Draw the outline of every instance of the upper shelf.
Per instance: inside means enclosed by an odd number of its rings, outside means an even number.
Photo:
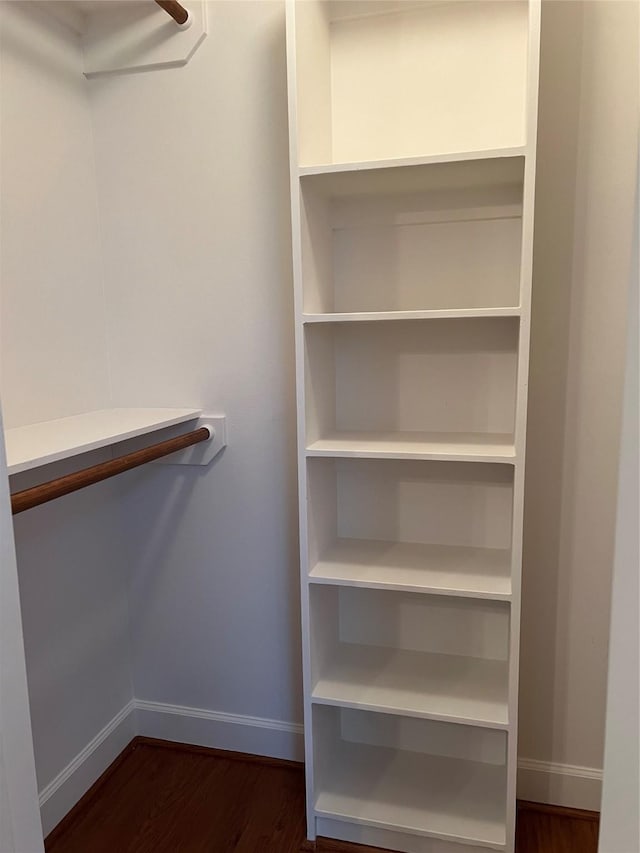
[[[305,167],[321,164],[391,159],[450,152],[514,147],[524,143],[527,71],[528,3],[491,1],[483,2],[377,2],[340,3],[305,0],[289,4],[289,30],[293,36],[289,67],[295,85],[293,103],[299,165]]]
[[[197,419],[201,413],[201,409],[171,408],[114,408],[95,411],[7,430],[5,436],[8,474],[14,474],[68,458],[181,423]]]
[[[362,197],[424,193],[450,193],[501,189],[504,196],[505,187],[510,190],[505,200],[521,205],[525,155],[525,147],[518,146],[501,149],[470,151],[444,155],[345,163],[299,168],[299,176],[302,188],[309,193],[335,200]]]
[[[305,451],[307,457],[364,458],[404,459],[450,461],[477,461],[493,463],[514,463],[516,458],[513,435],[482,433],[435,433],[404,430],[391,432],[333,430],[326,435],[308,444]]]
[[[417,167],[441,164],[448,164],[479,161],[495,159],[524,157],[526,153],[526,145],[519,145],[500,148],[469,150],[437,153],[423,156],[385,158],[374,160],[323,163],[298,167],[299,177],[304,178],[309,176],[330,175],[338,175],[364,171],[401,169],[407,167]]]

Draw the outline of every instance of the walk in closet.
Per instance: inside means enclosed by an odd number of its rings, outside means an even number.
[[[630,118],[638,84],[631,75],[633,3],[509,0],[0,0],[0,389],[4,442],[0,448],[0,853],[40,853],[71,810],[137,738],[164,742],[156,749],[211,748],[236,754],[212,757],[212,788],[197,783],[192,828],[244,853],[284,853],[286,832],[303,851],[356,844],[409,853],[512,853],[518,801],[596,811],[600,800],[610,573],[615,537],[615,488],[633,173],[637,154]],[[254,796],[259,760],[235,796],[220,766],[240,755],[267,758],[285,788]],[[118,784],[118,800],[139,837],[174,798],[169,786],[133,801]],[[181,845],[154,823],[161,843]]]
[[[298,406],[298,441],[308,833],[415,853],[514,849],[521,557],[538,76],[539,8],[538,2],[295,2],[288,3],[288,70]]]

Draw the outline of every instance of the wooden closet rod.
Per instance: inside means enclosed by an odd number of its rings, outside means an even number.
[[[143,449],[135,451],[117,458],[15,493],[11,497],[12,513],[16,514],[142,465],[212,438],[212,431],[206,426],[185,434],[160,442]]]
[[[156,0],[154,1],[176,21],[176,23],[182,26],[186,23],[189,17],[189,12],[176,0]]]

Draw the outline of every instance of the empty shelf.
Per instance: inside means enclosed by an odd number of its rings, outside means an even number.
[[[338,457],[415,459],[455,461],[460,460],[494,462],[515,462],[515,450],[513,436],[506,434],[462,433],[433,433],[405,431],[384,432],[335,431],[322,438],[310,443],[306,449],[306,455],[311,457],[322,456]]]
[[[502,847],[506,841],[505,818],[506,775],[504,766],[436,756],[342,741],[333,753],[330,777],[319,789],[316,796],[315,811],[317,815],[365,825],[455,841]]]
[[[378,311],[315,313],[305,313],[302,317],[303,323],[308,324],[318,323],[363,322],[373,322],[403,320],[474,318],[515,317],[520,316],[520,309],[516,307],[505,307],[482,308],[438,309],[425,309]]]
[[[461,163],[478,163],[478,167],[483,168],[480,161],[493,160],[504,160],[500,170],[510,177],[517,172],[518,165],[512,166],[508,161],[514,158],[523,157],[526,153],[526,146],[511,146],[511,147],[455,152],[444,152],[431,155],[414,157],[402,157],[362,161],[356,161],[300,166],[298,172],[300,177],[314,176],[345,175],[362,172],[376,172],[381,169],[383,176],[387,170]],[[389,180],[393,180],[391,171]]]
[[[202,414],[200,409],[168,408],[114,408],[95,411],[7,430],[5,434],[8,472],[14,474],[68,458],[158,430],[196,419]]]
[[[507,706],[507,662],[445,654],[437,654],[347,643],[341,643],[333,656],[324,665],[312,693],[313,701],[324,704],[414,716],[451,722],[459,722],[505,729],[508,723]]]
[[[510,567],[511,559],[509,550],[503,549],[433,545],[347,538],[338,540],[322,557],[310,571],[311,582],[360,587],[403,590],[467,597],[509,600],[511,595]]]

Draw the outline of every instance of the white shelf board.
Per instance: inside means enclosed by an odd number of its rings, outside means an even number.
[[[340,642],[332,656],[327,659],[312,691],[312,700],[317,703],[459,723],[502,729],[508,728],[508,662],[454,655],[438,654]]]
[[[169,408],[114,408],[89,412],[50,421],[9,429],[5,433],[8,473],[14,474],[68,458],[158,430],[199,418],[201,409]]]
[[[500,188],[501,207],[508,203],[512,214],[516,214],[521,204],[524,167],[524,158],[513,153],[507,156],[486,157],[468,159],[463,157],[457,160],[424,158],[406,161],[383,161],[374,163],[348,164],[347,168],[308,171],[300,175],[299,181],[302,188],[313,195],[334,199],[363,198],[381,197],[387,195],[409,195],[421,193],[462,192],[467,197],[476,195],[471,191],[491,189],[494,194]]]
[[[341,741],[332,756],[330,779],[316,792],[315,815],[353,823],[464,843],[472,843],[502,849],[506,842],[505,815],[506,791],[506,774],[503,766],[423,754]]]
[[[326,436],[307,445],[306,456],[313,457],[390,458],[452,461],[515,462],[515,448],[512,435],[506,434],[462,433],[436,433],[405,431],[382,432],[346,431],[333,431]]]
[[[302,322],[306,324],[323,323],[358,322],[373,322],[386,321],[473,318],[520,317],[520,309],[516,307],[497,307],[495,308],[436,309],[355,312],[345,313],[306,313],[302,315]]]
[[[457,152],[447,152],[424,156],[407,157],[365,161],[359,161],[305,165],[299,167],[299,173],[300,177],[315,175],[322,175],[380,169],[387,169],[438,164],[452,163],[500,158],[509,158],[526,156],[526,145],[520,146]]]
[[[376,540],[340,538],[312,568],[309,578],[312,583],[418,592],[482,599],[511,600],[511,555],[508,549],[434,545]]]

